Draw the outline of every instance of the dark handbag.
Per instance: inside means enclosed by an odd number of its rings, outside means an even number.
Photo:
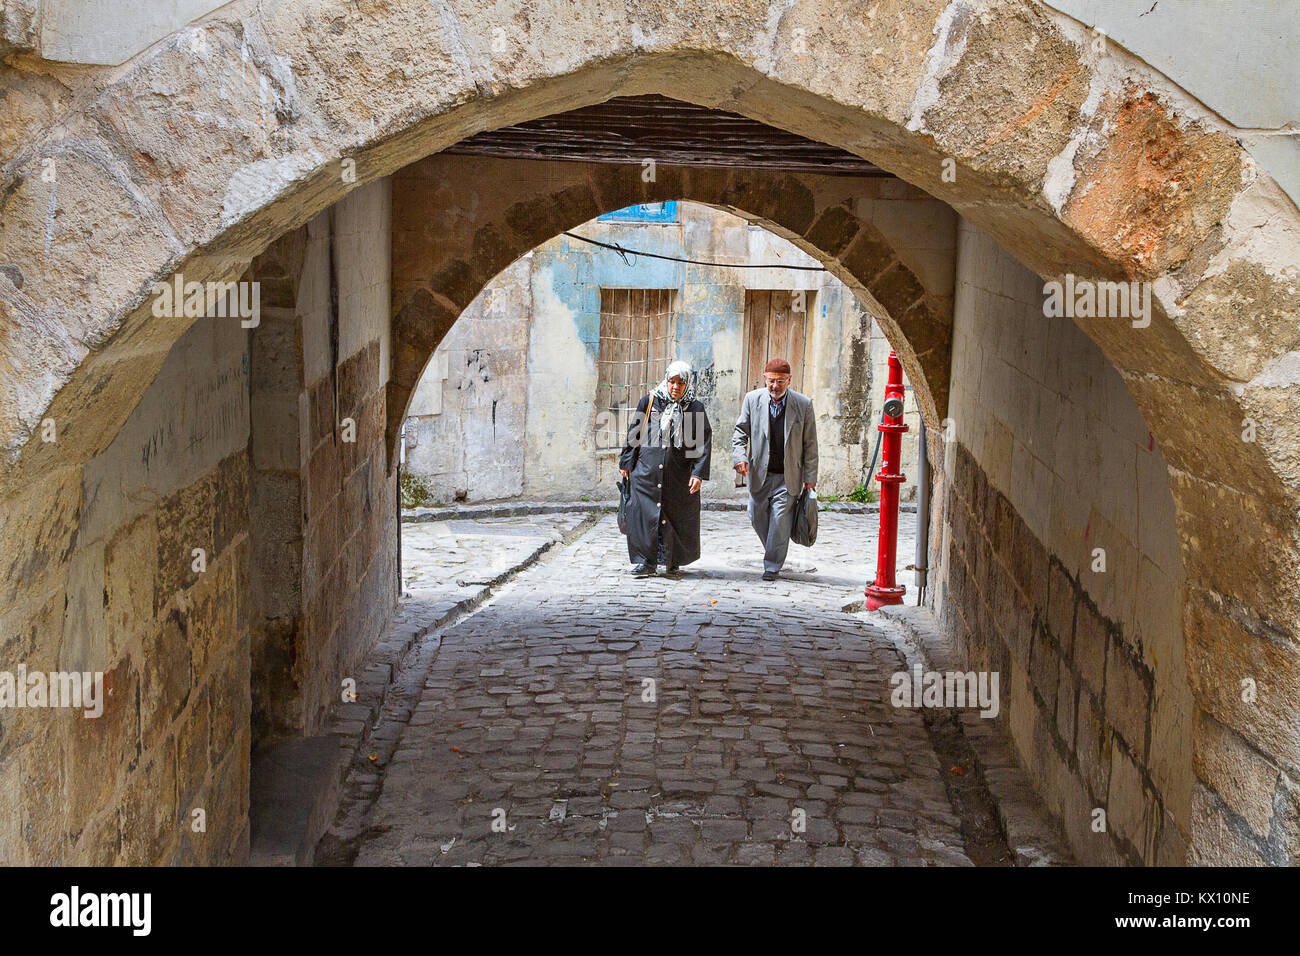
[[[815,489],[804,488],[796,502],[791,533],[791,540],[795,543],[805,547],[811,547],[815,542],[817,536],[818,520],[818,498]]]
[[[620,533],[627,535],[627,514],[631,495],[630,492],[630,479],[620,479],[617,483],[620,491],[620,501],[617,512],[617,520]]]
[[[617,484],[620,491],[620,501],[617,512],[617,520],[620,533],[627,535],[627,514],[631,496],[630,485],[630,476],[626,479],[620,478]],[[642,421],[642,429],[640,443],[644,446],[648,432],[650,416],[653,409],[653,393],[648,393],[647,398],[647,406],[645,415]]]

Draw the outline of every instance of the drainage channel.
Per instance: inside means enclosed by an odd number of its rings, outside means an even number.
[[[942,781],[954,814],[958,817],[966,854],[976,866],[1012,867],[1017,865],[1017,856],[1012,850],[1002,825],[997,803],[987,784],[979,757],[962,727],[959,709],[927,707],[922,709],[922,718],[931,746],[939,760]],[[910,671],[913,665],[924,658],[923,652],[894,620],[887,620],[884,629],[892,636],[904,670]],[[844,612],[861,614],[866,610],[863,601],[843,606]],[[872,624],[880,627],[882,622],[875,619]]]
[[[961,831],[967,856],[978,866],[1016,866],[1015,858],[1002,831],[996,806],[982,773],[974,750],[962,730],[957,711],[940,708],[924,708],[922,716],[931,745],[940,761],[940,771],[950,804],[961,822]]]
[[[361,838],[370,831],[369,821],[375,804],[382,790],[383,772],[393,755],[421,697],[424,683],[441,644],[442,635],[485,607],[500,591],[524,572],[552,559],[560,550],[553,544],[523,563],[493,579],[477,600],[416,640],[401,659],[383,696],[378,719],[353,756],[333,823],[317,845],[313,861],[316,866],[352,866],[359,851]],[[604,512],[592,514],[554,544],[568,546],[579,540],[604,516]]]

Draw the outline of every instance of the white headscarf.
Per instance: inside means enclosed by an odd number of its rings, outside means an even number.
[[[666,404],[661,416],[660,425],[660,435],[664,434],[666,421],[670,444],[677,445],[681,443],[681,423],[682,409],[694,399],[696,385],[692,367],[687,362],[679,360],[671,363],[668,367],[663,380],[654,390],[653,394],[664,399]],[[686,389],[679,401],[671,398],[668,385],[671,378],[681,378],[686,384]],[[647,407],[647,416],[651,409]]]

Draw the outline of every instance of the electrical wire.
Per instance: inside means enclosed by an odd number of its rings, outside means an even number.
[[[689,264],[726,268],[782,269],[800,271],[828,271],[822,266],[803,266],[780,264],[759,264],[711,262],[631,250],[617,244],[605,243],[569,232],[563,232],[565,236],[616,252],[630,267],[633,263],[628,260],[628,256],[639,256]]]

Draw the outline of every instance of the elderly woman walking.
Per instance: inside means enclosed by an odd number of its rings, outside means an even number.
[[[658,563],[664,563],[666,576],[679,579],[681,566],[698,560],[700,553],[701,481],[708,480],[711,451],[711,429],[703,403],[695,398],[694,374],[690,364],[678,360],[669,365],[663,381],[638,404],[619,463],[621,473],[630,483],[630,498],[627,513],[627,539],[630,558],[635,565],[632,573],[638,576],[652,575]]]

